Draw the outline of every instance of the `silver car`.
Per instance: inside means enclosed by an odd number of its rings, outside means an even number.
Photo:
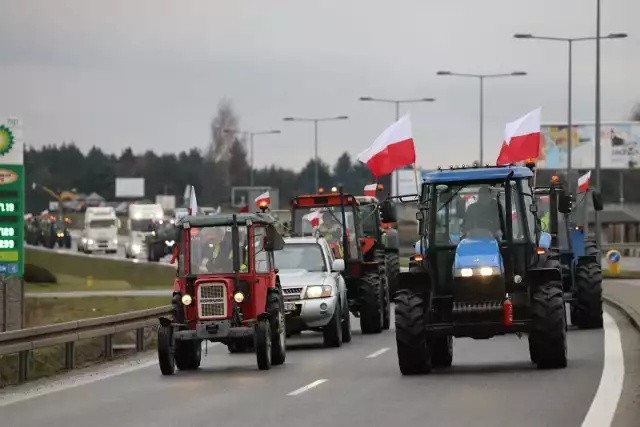
[[[275,252],[275,262],[283,291],[285,308],[287,335],[299,333],[304,330],[317,330],[322,332],[325,346],[338,347],[343,343],[351,341],[350,316],[345,283],[341,273],[345,267],[344,260],[334,258],[329,245],[324,238],[306,237],[285,238],[285,245],[283,250]]]

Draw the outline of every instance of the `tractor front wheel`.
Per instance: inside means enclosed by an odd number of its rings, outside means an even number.
[[[531,359],[540,368],[563,368],[567,366],[566,323],[562,283],[558,281],[551,281],[535,288],[533,292],[531,309],[532,319],[532,329],[528,337]]]
[[[602,275],[600,266],[596,261],[592,261],[585,264],[581,264],[576,268],[574,298],[571,307],[571,322],[582,329],[599,329],[603,327],[602,292]]]
[[[175,361],[176,365],[179,370],[195,370],[199,368],[201,361],[201,341],[197,340],[181,341],[177,340],[175,344]]]
[[[424,300],[422,296],[411,292],[407,290],[401,290],[396,293],[395,300],[395,320],[397,351],[400,371],[404,375],[408,375],[425,374],[430,372],[432,364],[430,350],[430,346],[427,345],[427,338],[424,326]]]
[[[257,363],[260,370],[270,370],[272,363],[271,359],[272,353],[271,327],[269,319],[263,319],[258,320],[255,327],[254,344],[257,359]]]
[[[158,330],[158,341],[157,345],[158,351],[158,356],[160,369],[163,375],[173,375],[175,371],[175,349],[172,342],[172,328],[168,326],[160,326]]]
[[[342,343],[348,343],[352,340],[351,323],[351,316],[350,311],[347,309],[343,311],[343,318],[341,322],[342,334]],[[342,304],[340,301],[337,303]]]
[[[377,271],[367,273],[360,279],[359,288],[359,306],[361,330],[363,334],[381,333],[383,324],[383,308],[380,303],[382,299],[380,293],[381,282]]]

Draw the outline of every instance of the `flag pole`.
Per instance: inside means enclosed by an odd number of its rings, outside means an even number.
[[[413,165],[413,167],[415,180],[416,186],[416,193],[419,197],[420,193],[419,182],[418,177],[417,166],[415,162]]]

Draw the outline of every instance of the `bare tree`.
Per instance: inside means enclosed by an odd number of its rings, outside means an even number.
[[[231,148],[236,138],[234,131],[238,130],[238,118],[233,109],[232,103],[228,98],[223,98],[220,102],[218,106],[217,116],[212,120],[211,127],[211,132],[212,138],[206,154],[206,159],[217,162],[220,161],[226,162],[229,160]]]

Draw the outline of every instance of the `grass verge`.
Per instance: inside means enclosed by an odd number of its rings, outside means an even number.
[[[632,270],[621,270],[619,274],[612,274],[606,269],[602,270],[603,278],[608,279],[640,279],[640,271]]]
[[[62,274],[57,274],[58,283],[25,283],[25,292],[35,293],[40,292],[62,292],[85,291],[102,291],[125,290],[140,290],[151,289],[147,286],[141,286],[122,280],[88,279],[85,277],[80,277]],[[165,289],[172,284],[166,284]],[[161,289],[161,286],[157,286],[157,289]]]

